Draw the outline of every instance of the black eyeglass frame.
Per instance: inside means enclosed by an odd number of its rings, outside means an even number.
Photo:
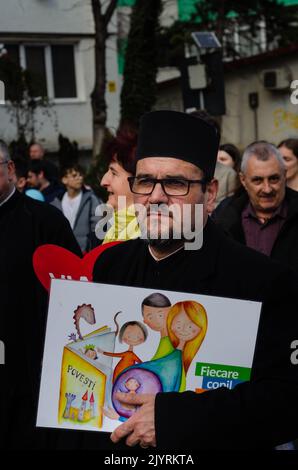
[[[135,180],[140,179],[139,177],[135,176],[131,176],[127,178],[127,179],[129,183],[130,189],[132,193],[140,195],[148,196],[152,194],[155,188],[157,183],[161,184],[162,189],[164,193],[168,196],[185,196],[189,194],[189,192],[191,184],[201,184],[203,192],[205,191],[208,181],[205,179],[195,180],[191,180],[184,178],[175,177],[171,178],[163,178],[159,179],[155,178],[147,178],[149,181],[153,182],[153,187],[151,191],[152,192],[144,193],[137,192],[133,190],[133,185],[135,181]],[[181,181],[188,183],[188,185],[187,192],[182,194],[170,194],[166,191],[164,186],[165,182],[170,181],[172,180],[176,180]],[[145,178],[143,178],[141,179],[147,179]]]
[[[3,165],[9,163],[10,160],[6,160],[2,162],[0,162],[0,165]]]

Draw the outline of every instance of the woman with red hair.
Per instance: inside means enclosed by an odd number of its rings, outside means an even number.
[[[118,130],[116,136],[107,145],[105,151],[105,157],[108,162],[108,169],[101,180],[101,186],[107,190],[108,194],[108,198],[107,203],[113,208],[114,212],[113,221],[104,239],[103,243],[131,239],[139,237],[140,233],[133,205],[133,199],[127,178],[135,173],[136,159],[135,159],[137,140],[137,133],[135,129],[126,125]]]

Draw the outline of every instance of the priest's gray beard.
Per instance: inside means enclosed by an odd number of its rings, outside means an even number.
[[[189,241],[193,236],[193,231],[194,227],[190,226],[188,230],[185,226],[182,232],[181,220],[174,220],[173,221],[174,217],[170,215],[168,220],[164,218],[163,222],[159,220],[150,221],[150,228],[143,224],[140,226],[143,237],[150,247],[154,247],[160,249],[167,249],[172,248],[174,249],[188,240]],[[169,221],[171,220],[172,224],[171,227]]]
[[[146,240],[149,246],[164,250],[175,249],[185,243],[185,249],[189,250],[201,248],[204,222],[203,209],[203,204],[197,204],[194,206],[187,204],[183,205],[183,210],[178,204],[169,206],[162,204],[158,205],[150,205],[149,210],[138,211],[138,220],[142,239]]]

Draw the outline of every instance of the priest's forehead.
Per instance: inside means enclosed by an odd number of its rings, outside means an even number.
[[[203,173],[201,169],[193,164],[189,162],[175,158],[167,157],[148,157],[142,159],[137,162],[136,171],[136,176],[169,177],[169,176],[184,177],[190,179],[194,179],[194,177],[202,177]]]

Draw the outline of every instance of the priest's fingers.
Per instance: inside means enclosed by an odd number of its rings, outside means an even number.
[[[132,447],[133,447],[140,443],[140,439],[137,434],[136,432],[132,432],[127,438],[125,442],[127,446]]]
[[[136,445],[139,444],[143,448],[147,448],[151,446],[155,446],[155,435],[148,431],[143,429],[143,426],[139,423],[137,423],[134,428],[134,431],[127,437],[126,441],[126,445],[131,447]]]
[[[134,426],[133,421],[132,424],[130,420],[127,420],[127,421],[115,429],[111,435],[110,439],[111,437],[112,442],[116,443],[120,440],[133,432]]]
[[[148,394],[134,394],[118,392],[115,394],[115,398],[121,402],[121,403],[135,405],[142,405],[153,399],[154,399],[154,395]]]
[[[140,447],[144,449],[146,449],[150,447],[150,446],[146,444],[140,443]]]

